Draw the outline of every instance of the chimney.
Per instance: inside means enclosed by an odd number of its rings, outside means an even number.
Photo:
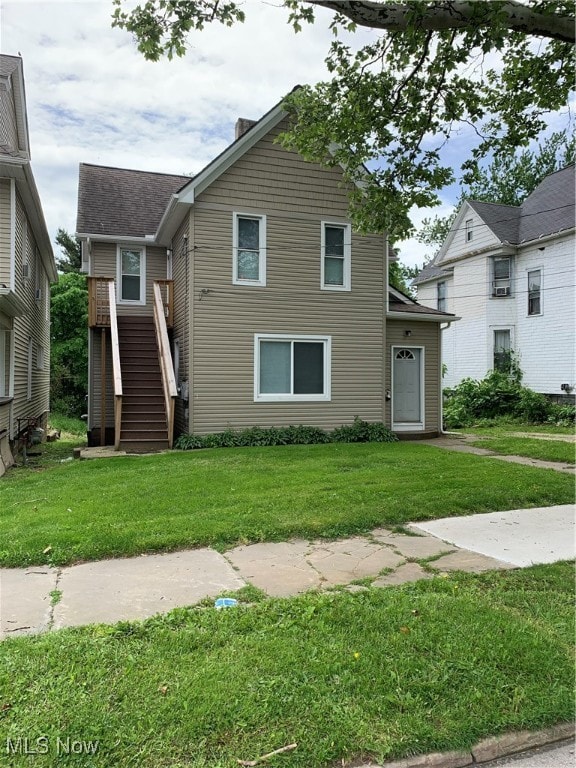
[[[257,121],[244,118],[239,118],[236,123],[235,130],[235,139],[238,139],[242,136],[255,125]]]

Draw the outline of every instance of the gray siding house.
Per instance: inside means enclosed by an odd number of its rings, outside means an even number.
[[[388,243],[383,234],[361,236],[353,230],[348,214],[348,198],[340,170],[310,164],[275,141],[286,125],[282,105],[277,105],[258,122],[238,120],[235,141],[194,178],[81,164],[80,171],[77,235],[83,242],[84,266],[89,275],[90,301],[89,442],[141,451],[171,445],[174,434],[189,432],[204,434],[234,428],[304,424],[329,429],[355,420],[383,421],[402,433],[418,436],[440,431],[440,324],[451,316],[422,306],[388,288]]]
[[[0,55],[0,476],[13,462],[13,455],[32,427],[45,427],[49,408],[50,329],[50,282],[57,279],[54,257],[30,163],[30,152],[22,60],[17,56]]]

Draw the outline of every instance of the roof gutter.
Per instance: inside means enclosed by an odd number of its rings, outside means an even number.
[[[82,233],[76,232],[74,236],[81,240],[113,243],[125,243],[141,245],[155,245],[155,235],[147,235],[143,237],[138,237],[130,235],[125,236],[121,235],[107,235],[91,233]]]
[[[439,323],[448,322],[449,324],[462,318],[458,316],[450,316],[447,318],[446,316],[430,314],[392,311],[388,311],[386,315],[387,319],[402,320],[418,321],[435,322]]]

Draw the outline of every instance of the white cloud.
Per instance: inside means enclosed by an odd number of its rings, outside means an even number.
[[[172,173],[194,173],[201,169],[232,141],[235,120],[239,117],[258,119],[298,83],[315,82],[327,75],[323,62],[331,37],[327,24],[332,14],[320,10],[318,23],[296,36],[287,23],[287,11],[252,0],[246,3],[247,22],[230,28],[211,26],[191,38],[192,47],[186,57],[171,61],[147,62],[137,50],[130,34],[111,27],[112,0],[58,2],[54,0],[0,0],[1,51],[8,54],[21,53],[23,58],[33,167],[51,237],[60,226],[72,232],[75,228],[78,163],[84,162]]]

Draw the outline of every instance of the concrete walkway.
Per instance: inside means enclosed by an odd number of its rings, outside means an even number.
[[[223,554],[210,549],[200,549],[164,554],[91,562],[60,568],[45,566],[22,569],[0,569],[0,634],[2,638],[88,624],[142,619],[181,606],[192,605],[225,592],[230,594],[250,583],[271,596],[284,597],[310,590],[344,586],[351,590],[384,587],[437,576],[456,570],[478,572],[493,569],[504,569],[574,557],[574,506],[564,506],[514,511],[439,520],[411,525],[412,535],[377,528],[368,536],[358,536],[329,542],[300,540],[239,546]]]

